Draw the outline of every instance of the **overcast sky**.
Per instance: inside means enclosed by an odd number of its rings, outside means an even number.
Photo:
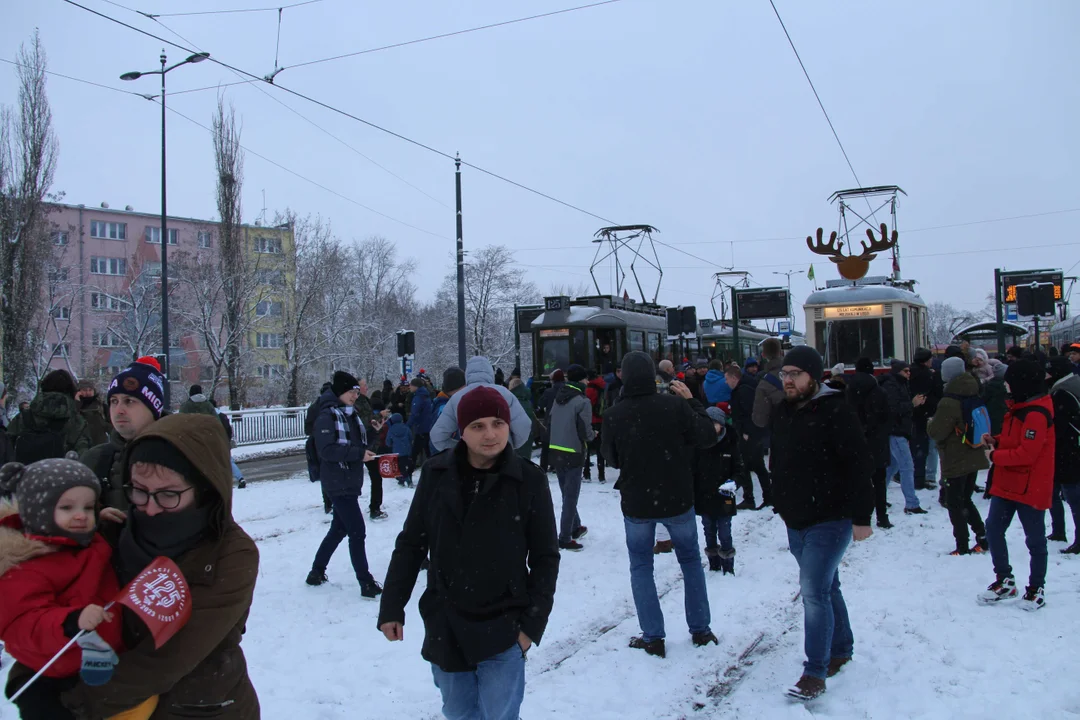
[[[856,184],[768,1],[622,0],[605,6],[284,71],[276,82],[331,105],[620,224],[648,223],[658,228],[664,274],[659,302],[698,306],[698,317],[708,317],[713,273],[727,265],[750,271],[757,287],[785,283],[772,272],[793,269],[792,292],[800,303],[812,288],[804,273],[813,261],[819,284],[838,275],[830,261],[810,253],[801,239],[818,227],[835,228],[838,215],[827,196]],[[1069,0],[885,3],[776,1],[779,9],[863,185],[896,184],[908,193],[898,209],[903,275],[918,280],[922,296],[976,311],[992,288],[993,268],[1069,268],[1079,261],[1080,143],[1077,137],[1080,4]],[[344,239],[386,235],[417,262],[420,295],[428,298],[451,267],[455,228],[453,162],[262,83],[221,89],[243,120],[243,145],[329,191],[249,153],[245,162],[244,217],[252,222],[264,206],[325,216]],[[138,98],[52,76],[48,85],[61,152],[56,184],[68,203],[159,210],[159,106]],[[358,2],[325,0],[283,11],[279,64],[283,66],[585,4],[586,0]],[[607,223],[466,168],[463,179],[465,247],[506,244],[542,292],[555,283],[588,283],[593,233]],[[1,58],[13,60],[18,46],[39,27],[52,71],[118,88],[155,93],[157,77],[122,83],[121,72],[155,69],[163,43],[58,0],[7,0],[0,28]],[[90,8],[262,76],[274,70],[278,12],[163,17],[158,23],[103,0],[78,0]],[[215,217],[212,147],[208,131],[169,115],[169,214]],[[265,7],[261,0],[123,0],[123,6],[151,13]],[[236,82],[231,70],[206,62],[169,73],[169,93]],[[170,97],[169,106],[209,127],[217,97],[214,89]],[[0,103],[15,103],[14,67],[0,64]],[[941,229],[919,229],[1041,213],[1038,217]],[[870,274],[889,273],[887,253],[875,261]],[[165,47],[171,63],[186,56],[182,50]]]

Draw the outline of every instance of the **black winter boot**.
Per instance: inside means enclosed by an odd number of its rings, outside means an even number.
[[[720,557],[718,548],[706,548],[705,551],[708,561],[710,571],[718,572],[722,570],[722,562]]]

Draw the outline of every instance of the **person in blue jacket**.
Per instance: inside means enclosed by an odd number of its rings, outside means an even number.
[[[710,363],[703,385],[708,404],[714,406],[721,402],[731,402],[732,391],[726,380],[724,363],[718,359],[713,359]]]
[[[412,457],[414,445],[412,432],[399,413],[393,413],[388,420],[388,429],[386,441],[392,452],[398,455],[398,462],[400,475],[397,479],[399,485],[412,487],[412,472],[413,466]]]
[[[409,387],[412,397],[407,425],[412,432],[415,441],[412,445],[411,461],[413,467],[418,466],[420,457],[425,454],[429,441],[429,435],[435,420],[435,416],[431,394],[425,381],[418,376],[412,380]]]

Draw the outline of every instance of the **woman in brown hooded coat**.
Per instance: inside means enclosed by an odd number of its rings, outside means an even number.
[[[64,695],[64,702],[80,720],[101,720],[137,706],[153,696],[160,696],[152,720],[211,717],[221,720],[259,720],[259,704],[240,645],[253,596],[260,561],[256,545],[232,517],[232,478],[227,437],[216,416],[170,415],[153,424],[129,443],[124,485],[132,507],[115,546],[114,563],[122,586],[130,581],[158,555],[174,559],[191,588],[192,613],[186,625],[159,650],[141,622],[124,610],[124,635],[128,651],[122,654],[110,682],[97,688],[80,684]]]

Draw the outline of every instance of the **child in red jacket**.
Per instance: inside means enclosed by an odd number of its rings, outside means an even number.
[[[987,538],[997,580],[978,596],[980,604],[991,604],[1018,595],[1009,559],[1005,534],[1014,516],[1018,515],[1023,526],[1030,555],[1030,577],[1021,605],[1027,610],[1036,610],[1044,606],[1044,586],[1048,556],[1045,532],[1045,511],[1050,508],[1054,481],[1055,441],[1052,400],[1046,392],[1045,370],[1036,360],[1021,360],[1010,365],[1005,376],[1006,388],[1014,402],[1005,417],[1001,434],[995,437],[983,436],[992,466],[992,481],[987,491],[991,498],[986,524]]]
[[[60,693],[74,686],[81,672],[85,683],[98,685],[108,680],[122,641],[119,614],[105,611],[103,606],[115,598],[120,589],[111,561],[112,548],[95,532],[100,484],[91,469],[74,460],[48,459],[25,466],[13,462],[0,467],[0,490],[13,495],[18,507],[0,508],[0,636],[8,653],[17,661],[9,675],[6,692],[10,698],[81,630],[88,632],[15,701],[22,718],[72,718],[60,701]]]

